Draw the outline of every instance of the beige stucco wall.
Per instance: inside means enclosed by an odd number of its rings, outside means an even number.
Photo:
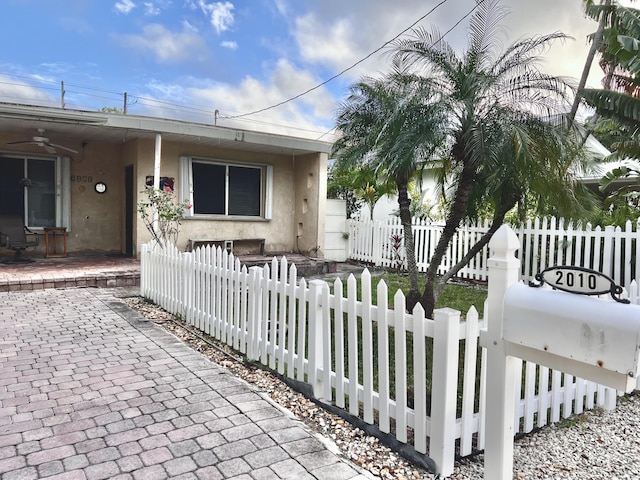
[[[296,238],[299,223],[303,225],[300,240],[300,249],[306,252],[318,245],[320,231],[324,232],[324,199],[318,207],[318,198],[326,198],[326,155],[321,154],[299,157],[219,149],[195,145],[163,142],[161,149],[161,176],[175,177],[176,197],[180,200],[188,197],[188,192],[180,192],[180,170],[179,160],[181,156],[197,156],[203,158],[266,164],[273,166],[273,187],[272,219],[239,220],[235,219],[185,218],[182,223],[177,247],[185,251],[190,239],[222,239],[265,238],[265,252],[297,252]],[[155,142],[151,141],[139,141],[135,194],[139,196],[145,185],[145,176],[153,174]],[[151,238],[141,219],[136,216],[136,249]]]
[[[124,210],[123,206],[124,190],[124,173],[119,145],[97,143],[87,145],[79,154],[73,156],[70,166],[71,184],[71,215],[70,230],[68,234],[68,244],[70,252],[122,252],[122,237],[121,232]],[[98,180],[107,184],[107,191],[102,194],[96,192],[93,187]]]
[[[56,137],[55,142],[77,150],[77,154],[69,153],[70,180],[69,187],[71,209],[67,239],[67,248],[70,253],[122,252],[122,240],[121,229],[123,213],[124,176],[119,145],[94,143],[83,145],[76,140]],[[55,158],[40,147],[26,144],[8,145],[3,154],[23,156],[30,158]],[[45,243],[42,229],[33,229],[41,234],[39,247],[28,249],[31,253],[44,255]],[[0,135],[0,144],[25,139],[25,135],[5,135]],[[94,189],[94,184],[99,181],[105,182],[108,187],[106,194],[98,194]],[[7,255],[12,253],[3,249],[0,254]],[[60,251],[63,244],[58,240],[57,246]]]
[[[180,191],[180,156],[187,156],[271,165],[273,169],[272,200],[272,219],[236,219],[186,218],[182,223],[178,247],[184,251],[190,239],[219,239],[264,238],[266,253],[293,252],[321,254],[323,245],[326,189],[326,154],[313,154],[302,156],[266,154],[162,141],[161,176],[175,177],[177,198],[181,199],[188,194]],[[124,253],[126,244],[125,171],[127,166],[133,166],[133,250],[136,255],[141,245],[151,238],[136,210],[145,186],[145,177],[154,173],[155,140],[133,139],[116,143],[89,143],[83,148],[79,140],[56,137],[55,142],[79,150],[78,154],[71,155],[70,168],[70,196],[71,208],[68,247],[69,253]],[[35,152],[41,156],[40,148],[29,145],[19,145],[11,152]],[[23,139],[24,135],[0,135],[0,144]],[[103,194],[96,193],[93,186],[99,181],[107,183],[107,192]],[[44,252],[44,238],[40,246],[35,252]],[[0,251],[3,256],[12,252]]]
[[[310,154],[296,158],[295,182],[296,186],[295,205],[295,233],[299,251],[308,254],[322,256],[324,233],[324,225],[326,209],[326,178],[327,154]]]

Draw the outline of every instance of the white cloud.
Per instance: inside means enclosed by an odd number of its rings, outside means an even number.
[[[278,12],[285,18],[288,14],[289,9],[288,2],[285,0],[274,0],[274,3]]]
[[[199,32],[198,28],[185,19],[182,23],[183,29],[186,31]]]
[[[423,0],[397,0],[396,8],[390,8],[388,2],[381,0],[350,0],[348,7],[344,5],[344,0],[324,0],[311,3],[307,10],[290,16],[295,17],[292,31],[302,60],[311,64],[319,64],[336,72],[348,67],[365,57],[404,30],[434,7],[433,2],[427,6]],[[539,0],[535,2],[506,1],[502,2],[510,12],[504,20],[508,36],[504,43],[506,45],[523,36],[530,36],[562,31],[576,38],[556,45],[550,51],[542,53],[545,60],[543,70],[554,74],[576,77],[580,75],[589,45],[585,37],[596,29],[597,24],[584,16],[582,2],[577,1]],[[429,29],[435,25],[451,44],[460,52],[467,47],[468,19],[464,20],[450,32],[445,33],[475,6],[467,0],[449,0],[417,25]],[[380,71],[386,71],[390,64],[386,48],[344,75],[349,80],[364,75],[374,75]],[[594,67],[591,83],[598,84],[599,71]]]
[[[219,34],[229,29],[234,23],[234,17],[232,12],[234,8],[233,4],[229,2],[218,2],[208,3],[204,0],[199,0],[198,5],[205,15],[209,16],[210,21],[215,30]]]
[[[120,13],[127,14],[131,12],[136,6],[136,4],[131,0],[123,0],[116,2],[114,6],[116,10]]]
[[[314,14],[309,14],[296,19],[296,33],[301,55],[305,61],[327,65],[336,66],[344,65],[353,58],[353,54],[357,44],[355,33],[358,27],[347,18],[338,18],[329,25],[323,25],[322,21]]]
[[[16,103],[14,102],[50,106],[58,106],[60,101],[59,98],[48,94],[46,89],[40,88],[25,84],[18,80],[12,77],[0,74],[0,101]],[[32,75],[31,78],[36,82],[43,82],[46,84],[52,84],[54,80],[38,75]]]
[[[226,48],[231,50],[235,50],[239,47],[238,46],[237,42],[233,41],[224,41],[219,44],[224,48]]]
[[[311,64],[318,64],[337,72],[349,67],[369,54],[419,18],[421,11],[428,9],[422,0],[398,0],[398,8],[389,8],[387,1],[351,0],[346,8],[343,0],[325,0],[312,4],[312,8],[295,18],[292,33],[296,41],[302,60]],[[353,79],[365,74],[370,74],[387,68],[390,62],[380,54],[374,55],[363,64],[345,74],[346,79]]]
[[[152,97],[160,101],[184,104],[197,109],[202,113],[182,112],[182,119],[209,123],[213,123],[215,109],[220,111],[219,125],[235,128],[254,129],[268,132],[313,138],[320,138],[330,141],[331,137],[325,133],[332,128],[332,118],[335,107],[335,99],[323,88],[318,89],[300,99],[262,113],[244,118],[230,119],[225,117],[251,112],[283,101],[291,97],[293,92],[299,93],[316,85],[319,81],[308,71],[298,69],[287,61],[281,58],[273,67],[264,81],[248,75],[239,82],[232,84],[192,78],[183,78],[178,82],[166,85],[157,82],[149,86],[153,91],[144,97]],[[145,106],[151,110],[147,114],[176,118],[176,110],[167,110],[167,105],[159,103],[152,107]]]
[[[162,9],[158,7],[158,6],[151,2],[146,2],[143,4],[145,8],[145,15],[150,16],[156,16],[160,14]]]
[[[130,47],[143,51],[149,51],[161,62],[168,62],[181,61],[201,55],[206,50],[206,46],[201,38],[196,34],[189,31],[177,32],[172,32],[162,25],[158,24],[151,24],[144,27],[141,35],[125,35],[120,37],[123,43]]]

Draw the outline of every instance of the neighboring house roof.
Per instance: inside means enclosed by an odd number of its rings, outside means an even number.
[[[36,128],[43,128],[47,131],[54,132],[56,136],[67,136],[80,138],[84,141],[122,142],[132,138],[154,138],[159,132],[165,141],[180,142],[215,146],[225,148],[279,154],[303,155],[310,153],[330,153],[332,144],[329,142],[248,130],[168,119],[140,116],[36,106],[0,102],[0,132],[24,134],[28,137],[38,134]]]
[[[590,172],[581,174],[579,180],[585,183],[599,183],[602,178],[608,173],[619,167],[626,166],[640,170],[640,162],[635,159],[623,159],[625,160],[603,161],[597,163]],[[604,159],[612,153],[598,141],[593,135],[589,135],[585,143],[586,148],[587,148],[593,152],[600,158]],[[633,174],[629,178],[638,176]],[[625,182],[621,178],[618,182]]]

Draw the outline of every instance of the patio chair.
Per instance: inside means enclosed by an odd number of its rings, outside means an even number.
[[[24,225],[22,217],[18,215],[0,215],[0,246],[9,249],[14,250],[15,254],[13,258],[3,263],[24,263],[33,262],[32,259],[23,258],[22,254],[25,249],[39,244],[39,239],[38,234],[32,231]]]

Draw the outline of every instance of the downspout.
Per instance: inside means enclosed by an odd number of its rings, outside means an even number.
[[[294,213],[294,219],[292,227],[292,233],[295,239],[294,251],[300,254],[299,241],[299,234],[302,233],[298,231],[298,214],[296,213],[298,206],[296,194],[297,175],[296,168],[296,162],[295,153],[296,152],[292,151],[292,161],[293,191]]]
[[[155,143],[154,170],[154,174],[153,189],[157,191],[160,187],[160,177],[161,155],[162,135],[159,133],[156,134]],[[154,231],[157,232],[158,230],[158,224],[159,216],[158,212],[157,207],[154,211],[153,224]]]

